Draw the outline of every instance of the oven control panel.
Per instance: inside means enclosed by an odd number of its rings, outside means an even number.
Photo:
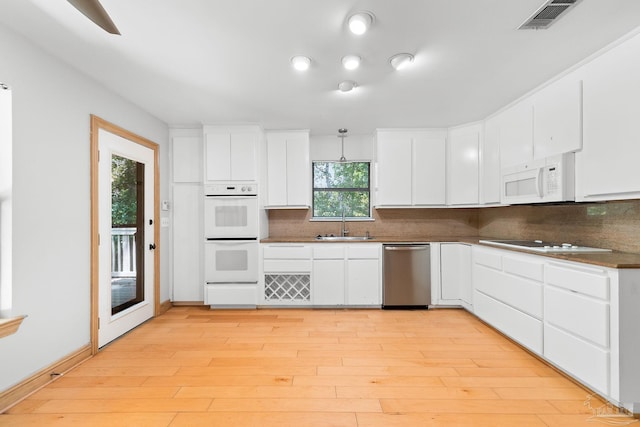
[[[236,195],[251,196],[257,195],[258,187],[257,183],[253,182],[245,183],[226,183],[206,185],[204,189],[205,191],[205,196],[232,196]]]

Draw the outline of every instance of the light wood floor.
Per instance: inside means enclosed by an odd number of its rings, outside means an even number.
[[[585,402],[589,393],[462,310],[396,311],[368,310],[278,310],[212,311],[205,308],[175,307],[106,347],[100,353],[0,416],[1,426],[234,426],[575,426],[596,425]],[[590,404],[595,408],[604,403],[595,397]]]

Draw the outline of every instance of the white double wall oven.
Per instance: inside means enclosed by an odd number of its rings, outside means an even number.
[[[258,281],[258,240],[259,222],[257,188],[256,183],[215,184],[205,186],[204,215],[204,251],[205,303],[213,306],[234,303],[234,288],[238,296],[237,305],[246,305],[247,301],[246,297],[247,293],[254,294]]]

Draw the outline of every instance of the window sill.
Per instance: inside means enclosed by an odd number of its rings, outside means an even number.
[[[0,338],[2,338],[13,334],[17,332],[22,322],[27,316],[22,315],[20,316],[4,317],[0,317]]]

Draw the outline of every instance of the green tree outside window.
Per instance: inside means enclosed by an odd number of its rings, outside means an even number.
[[[370,162],[313,162],[313,218],[342,218],[344,208],[344,216],[350,218],[370,218]]]

